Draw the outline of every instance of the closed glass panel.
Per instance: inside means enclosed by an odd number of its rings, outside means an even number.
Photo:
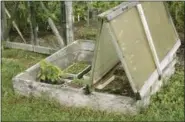
[[[166,10],[164,5],[163,2],[143,2],[142,5],[147,22],[152,36],[157,53],[160,61],[162,61],[167,54],[172,48],[176,42],[178,38],[176,34],[172,24]]]

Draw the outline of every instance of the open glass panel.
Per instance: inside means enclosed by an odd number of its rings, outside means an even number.
[[[131,75],[133,84],[134,84],[136,90],[139,91],[145,83],[145,82],[155,70],[156,69],[155,65],[150,49],[144,30],[137,10],[136,7],[132,7],[110,21],[110,25],[115,36],[117,40],[113,40],[117,42],[120,48],[125,61],[128,68],[128,73]]]
[[[117,55],[116,50],[113,45],[112,42],[112,38],[107,28],[108,24],[107,22],[104,22],[102,26],[101,33],[100,31],[99,37],[96,43],[95,57],[93,73],[93,83],[95,83],[103,77],[103,75],[104,75],[119,62],[119,59]]]
[[[168,15],[168,13],[163,2],[142,2],[142,5],[145,16],[150,30],[157,53],[158,57],[160,61],[161,62],[167,54],[173,47],[177,41],[178,40],[178,36],[175,31],[175,29],[171,20],[170,19],[170,15]]]

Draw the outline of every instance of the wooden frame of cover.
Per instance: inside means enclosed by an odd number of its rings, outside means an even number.
[[[99,16],[102,23],[101,28],[100,34],[98,34],[94,60],[92,70],[93,70],[92,79],[92,84],[98,81],[107,71],[100,75],[98,79],[96,79],[94,71],[96,70],[97,57],[100,52],[98,52],[99,45],[97,44],[103,39],[101,38],[102,29],[105,25],[104,23],[109,23],[105,26],[108,28],[103,30],[108,30],[111,38],[110,39],[116,51],[116,53],[123,66],[132,88],[134,92],[140,94],[141,98],[145,96],[147,91],[150,87],[158,78],[162,76],[163,71],[172,60],[175,53],[179,47],[181,43],[170,15],[168,11],[163,2],[155,2],[155,5],[151,4],[155,7],[152,7],[150,2],[124,2],[116,7],[101,14]],[[150,16],[151,12],[157,16],[155,17],[160,19],[159,20],[155,20],[151,22]],[[147,60],[137,58],[142,55],[142,53]],[[159,29],[161,29],[160,32],[164,35],[160,35],[157,33]],[[135,56],[138,61],[134,60],[129,60]],[[133,35],[128,35],[132,32],[133,30]],[[162,29],[160,28],[167,28],[169,30]],[[169,34],[174,36],[172,37],[168,36]],[[154,28],[155,25],[159,28]],[[161,13],[163,17],[160,16]],[[159,45],[162,43],[164,45]],[[132,46],[136,46],[133,48]],[[107,68],[110,69],[111,67]],[[158,7],[158,9],[155,8]]]

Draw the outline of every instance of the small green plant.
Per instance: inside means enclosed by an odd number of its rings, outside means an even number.
[[[61,77],[64,77],[65,75],[63,71],[58,67],[50,63],[45,61],[46,60],[42,60],[40,63],[40,67],[41,69],[39,73],[38,74],[38,78],[42,81],[44,81],[48,82],[48,81],[52,83],[55,83],[60,81]]]
[[[78,74],[80,72],[88,66],[88,64],[84,62],[76,62],[78,63],[74,63],[71,65],[66,69],[65,68],[65,72],[74,74]]]

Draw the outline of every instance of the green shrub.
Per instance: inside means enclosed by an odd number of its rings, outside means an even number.
[[[46,81],[50,81],[51,83],[58,82],[60,82],[58,81],[62,78],[60,77],[64,77],[64,74],[62,70],[58,67],[50,63],[45,61],[46,60],[42,60],[40,63],[40,67],[41,69],[39,73],[38,74],[38,78],[41,80]]]
[[[168,7],[170,11],[172,18],[176,27],[178,31],[179,32],[183,32],[184,34],[184,2],[178,2],[174,1],[172,2],[168,2]]]
[[[40,6],[40,2],[36,1],[33,3],[35,4],[36,18],[37,22],[39,26],[39,30],[46,30],[46,26],[48,25],[47,20],[48,14],[52,17],[53,20],[59,24],[60,22],[60,3],[59,1],[51,2],[44,2],[44,3],[49,10],[51,12],[47,14],[44,12]],[[167,4],[178,32],[184,32],[184,2],[180,2],[172,1],[171,2],[167,2]],[[28,19],[28,13],[27,2],[25,1],[20,1],[19,4],[17,11],[18,12],[15,19],[20,29],[29,31],[29,25],[27,21]],[[107,10],[121,3],[121,1],[107,2],[98,1],[94,1],[90,3],[91,9],[95,9],[98,10],[98,14]],[[87,2],[81,1],[76,1],[74,2],[73,3],[73,7],[74,17],[77,17],[78,14],[82,19],[87,17]],[[15,4],[15,2],[9,1],[6,2],[6,8],[10,10],[11,13],[13,7]]]

